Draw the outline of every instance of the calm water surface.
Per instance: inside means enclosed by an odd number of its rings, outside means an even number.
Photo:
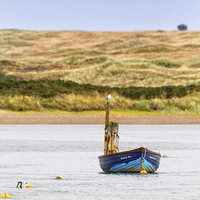
[[[100,125],[0,125],[0,141],[1,145],[0,158],[0,171],[1,175],[0,182],[0,195],[7,192],[14,200],[49,200],[54,199],[59,200],[96,199],[130,199],[139,200],[158,199],[156,200],[168,199],[172,200],[181,199],[196,200],[200,198],[200,125],[122,125],[119,127],[120,139],[119,151],[129,150],[143,146],[167,156],[167,158],[162,158],[159,168],[156,173],[144,175],[136,174],[107,174],[103,173],[99,166],[98,158],[103,152],[104,126]],[[20,189],[16,187],[18,180],[35,186],[29,189],[24,187]],[[63,176],[65,180],[59,180],[55,179],[58,175]]]

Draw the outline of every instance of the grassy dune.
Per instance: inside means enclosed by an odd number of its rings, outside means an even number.
[[[127,88],[131,86],[139,87],[178,86],[186,86],[192,84],[199,85],[200,69],[200,32],[184,31],[175,31],[171,32],[165,31],[107,32],[62,31],[33,31],[11,30],[0,30],[0,79],[32,80],[47,79],[53,79],[70,80],[82,84],[88,84],[115,87]],[[93,90],[90,94],[84,92],[80,94],[75,92],[67,93],[60,91],[49,94],[50,90],[44,83],[45,94],[41,96],[30,94],[31,87],[36,87],[36,85],[29,86],[25,84],[17,93],[8,95],[5,91],[10,90],[9,85],[7,89],[1,91],[0,98],[0,109],[4,109],[16,111],[47,111],[51,110],[68,111],[101,111],[105,109],[105,102],[101,100],[108,94]],[[138,113],[158,115],[200,115],[200,96],[198,91],[184,97],[178,98],[174,96],[166,98],[164,94],[161,98],[146,98],[144,93],[144,98],[136,99],[127,97],[122,93],[112,92],[112,100],[111,107],[113,112],[128,113]],[[43,91],[37,86],[39,92]]]
[[[182,32],[178,31],[169,32],[165,31],[146,31],[124,32],[95,32],[73,31],[33,31],[11,30],[0,30],[0,75],[1,79],[14,78],[21,80],[39,79],[44,78],[70,80],[80,83],[88,83],[96,85],[105,85],[122,87],[137,86],[151,86],[182,85],[195,84],[199,82],[200,70],[200,32],[196,32],[186,31]]]

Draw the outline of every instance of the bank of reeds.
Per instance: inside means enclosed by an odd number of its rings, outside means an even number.
[[[50,98],[40,98],[25,96],[17,96],[13,97],[9,96],[0,97],[0,109],[3,109],[15,111],[38,111],[57,110],[70,112],[71,111],[81,112],[82,111],[101,111],[105,109],[106,102],[103,100],[106,94],[101,94],[95,91],[90,95],[68,94],[58,94],[57,96]],[[110,105],[112,110],[118,110],[119,112],[123,110],[146,111],[150,113],[166,114],[179,115],[200,115],[200,102],[198,97],[185,98],[159,99],[158,98],[147,100],[133,100],[129,98],[126,98],[116,93],[112,93],[112,98],[110,101]]]
[[[177,98],[167,99],[159,99],[155,98],[157,99],[145,100],[135,101],[132,106],[132,109],[140,111],[145,111],[161,113],[166,114],[175,114],[173,115],[180,114],[200,114],[200,103],[199,99],[192,98],[188,99],[181,99]]]
[[[26,96],[22,96],[22,95],[11,97],[13,96],[1,96],[0,99],[0,109],[6,109],[16,111],[26,111],[30,110],[34,111],[51,110],[74,111],[81,111],[100,110],[104,110],[106,105],[104,100],[103,100],[107,94],[101,94],[96,91],[95,91],[88,95],[83,95],[71,93],[72,94],[59,94],[51,98],[34,97]],[[132,101],[128,98],[127,98],[120,96],[116,93],[112,93],[113,98],[112,99],[111,108],[129,109],[132,108]]]

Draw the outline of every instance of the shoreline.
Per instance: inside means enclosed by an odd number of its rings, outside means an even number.
[[[46,124],[48,125],[53,124],[51,125],[58,124],[70,124],[104,124],[105,122],[105,115],[101,114],[91,114],[93,115],[85,114],[63,114],[41,113],[36,113],[32,114],[24,113],[18,113],[1,110],[0,113],[0,124]],[[119,125],[122,124],[136,124],[140,125],[144,124],[148,125],[165,124],[200,124],[200,116],[154,116],[140,115],[142,116],[130,115],[110,114],[110,121],[114,121],[119,123]]]

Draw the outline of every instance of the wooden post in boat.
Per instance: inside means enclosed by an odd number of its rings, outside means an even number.
[[[110,106],[110,102],[107,102],[106,110],[105,123],[105,131],[104,146],[104,155],[108,154],[107,153],[107,148],[108,134],[108,128],[109,118]]]
[[[105,129],[109,128],[108,127],[109,120],[110,108],[110,102],[107,102],[106,110],[105,123]]]
[[[109,102],[107,102],[106,112],[105,123],[105,132],[104,149],[104,155],[115,153],[119,152],[118,151],[119,140],[118,131],[118,123],[116,122],[109,122],[109,113],[110,111]]]

